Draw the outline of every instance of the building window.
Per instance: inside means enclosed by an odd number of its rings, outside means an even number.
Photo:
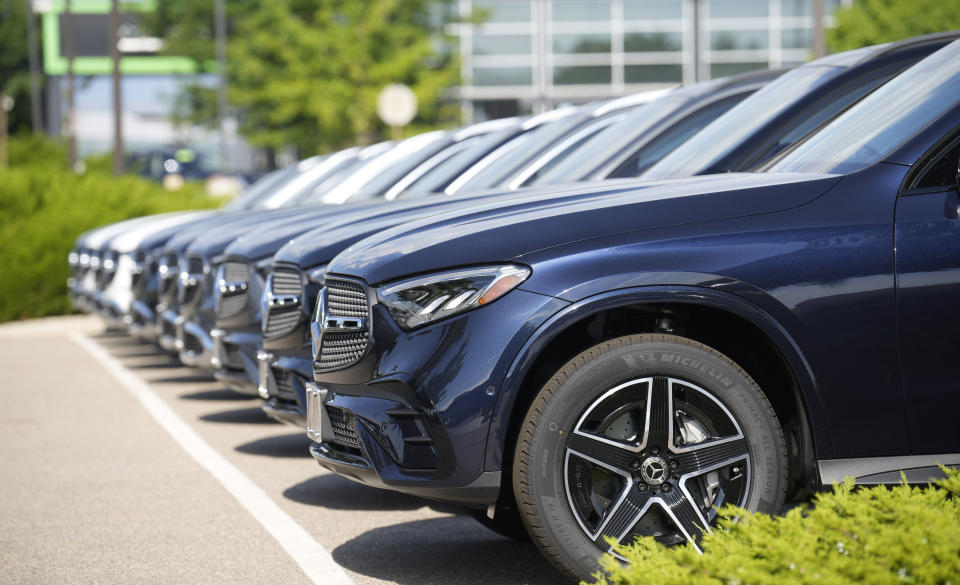
[[[767,30],[739,30],[735,31],[725,30],[716,30],[711,32],[710,37],[710,45],[712,50],[752,50],[767,49],[769,45],[769,34]]]
[[[709,0],[709,13],[712,18],[755,18],[768,16],[769,10],[769,4],[768,0]]]
[[[650,65],[626,65],[624,73],[624,78],[626,83],[633,84],[656,83],[681,83],[683,74],[682,65],[678,64],[652,64]]]
[[[473,44],[472,50],[472,54],[476,56],[495,55],[528,55],[532,53],[533,48],[532,37],[529,35],[493,35],[479,34],[473,36],[472,40]]]
[[[736,63],[712,63],[710,67],[710,72],[711,78],[715,78],[729,76],[760,69],[765,69],[769,67],[769,63],[765,62],[740,62]]]
[[[484,23],[519,22],[531,22],[531,5],[529,1],[515,0],[473,0],[473,9],[475,14],[482,14],[485,18]]]
[[[610,84],[612,75],[610,66],[571,66],[569,67],[555,67],[553,73],[553,84],[558,85],[599,84]]]
[[[611,36],[608,34],[555,34],[553,37],[553,52],[559,54],[605,53],[611,52]]]
[[[787,49],[807,49],[812,46],[812,31],[809,29],[784,29],[781,33],[781,47]]]
[[[474,86],[505,86],[528,85],[532,84],[532,71],[530,67],[474,67],[472,81]]]
[[[675,19],[680,19],[682,16],[682,0],[623,0],[623,12],[625,20]]]
[[[678,51],[682,50],[682,35],[678,32],[656,32],[642,33],[637,32],[624,34],[624,52],[649,52]]]
[[[552,7],[552,20],[559,22],[572,22],[610,20],[611,16],[610,0],[553,0]]]

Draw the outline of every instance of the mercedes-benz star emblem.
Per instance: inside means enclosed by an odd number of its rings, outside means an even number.
[[[663,458],[655,456],[651,456],[642,463],[640,471],[642,479],[647,483],[653,485],[659,485],[665,482],[667,478],[667,463]]]

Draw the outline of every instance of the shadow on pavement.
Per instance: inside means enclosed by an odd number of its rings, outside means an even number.
[[[201,383],[214,381],[213,377],[209,374],[197,373],[191,373],[178,376],[167,376],[149,379],[148,381],[151,383],[165,384],[170,383]]]
[[[127,348],[123,348],[123,352],[118,349],[111,349],[110,351],[113,356],[119,359],[125,359],[151,357],[163,356],[170,355],[158,349],[156,350],[150,350],[146,348],[130,348],[127,352]]]
[[[179,399],[192,400],[225,401],[246,401],[259,400],[259,398],[239,393],[229,389],[219,389],[215,390],[207,390],[188,393],[179,395]],[[209,377],[195,380],[189,380],[184,377],[179,378],[175,377],[157,379],[151,382],[169,383],[188,382],[205,382],[210,380]]]
[[[129,364],[125,363],[124,366],[129,369],[139,370],[146,369],[165,369],[182,368],[183,366],[174,358],[167,358],[163,360],[156,360],[138,363]]]
[[[221,423],[270,424],[278,424],[266,416],[260,407],[253,407],[212,413],[200,416],[199,419],[204,421]]]
[[[371,530],[339,546],[332,551],[333,558],[343,567],[361,574],[403,585],[444,585],[455,582],[459,585],[518,584],[534,585],[567,583],[540,554],[533,543],[513,540],[497,535],[468,516],[460,515],[385,526]]]
[[[310,458],[309,447],[310,441],[305,431],[294,433],[264,438],[239,445],[235,447],[236,451],[249,454],[281,458]]]
[[[287,489],[283,493],[284,497],[296,502],[309,505],[342,510],[413,510],[434,504],[416,497],[392,491],[375,488],[363,485],[331,473],[324,473]]]

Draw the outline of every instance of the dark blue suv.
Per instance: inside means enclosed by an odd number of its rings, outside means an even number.
[[[650,534],[666,544],[699,543],[723,503],[775,513],[787,499],[849,474],[866,483],[926,480],[939,472],[936,463],[960,465],[960,397],[953,365],[960,348],[954,325],[960,321],[960,40],[922,60],[755,173],[735,173],[632,186],[622,183],[476,206],[391,228],[350,247],[330,262],[312,326],[315,382],[307,394],[311,454],[325,467],[363,483],[486,508],[493,521],[519,516],[545,555],[571,578],[588,578],[608,541]]]

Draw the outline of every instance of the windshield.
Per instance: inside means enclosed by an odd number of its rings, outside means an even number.
[[[434,131],[407,138],[386,152],[376,157],[324,194],[322,198],[322,202],[338,204],[349,200],[353,202],[378,198],[395,183],[448,143],[445,139],[450,135],[444,131]]]
[[[449,155],[441,162],[426,172],[407,187],[406,191],[410,193],[427,193],[440,192],[465,169],[485,155],[516,133],[516,128],[469,138],[461,142],[457,151]]]
[[[497,186],[512,175],[517,168],[518,163],[538,153],[547,148],[570,127],[571,121],[568,117],[555,121],[547,122],[516,136],[499,147],[477,163],[477,170],[466,180],[457,182],[447,191],[456,193],[474,191]]]
[[[641,146],[613,171],[603,178],[618,178],[639,177],[648,169],[661,160],[712,122],[727,112],[749,95],[751,91],[744,92],[710,104],[692,113],[685,115],[674,121],[652,138],[643,142]]]
[[[843,72],[843,69],[818,65],[809,65],[800,67],[785,74],[758,91],[709,125],[644,173],[643,178],[662,179],[692,176],[711,167],[714,162],[726,155],[806,94]]]
[[[297,164],[275,170],[265,175],[256,181],[242,193],[223,207],[227,210],[244,210],[257,208],[262,201],[274,190],[295,177],[298,173]]]
[[[554,169],[564,161],[574,152],[598,133],[604,129],[621,121],[629,114],[630,110],[600,118],[571,136],[567,140],[548,152],[533,165],[529,167],[510,184],[512,188],[537,184],[542,176]]]
[[[307,189],[298,194],[296,198],[289,203],[293,206],[299,205],[318,204],[323,202],[323,196],[340,182],[373,158],[374,157],[355,157],[345,160],[330,172],[325,174],[316,181]]]
[[[880,88],[834,120],[771,167],[768,172],[850,173],[883,159],[912,136],[960,102],[960,41],[955,41],[921,61]]]

